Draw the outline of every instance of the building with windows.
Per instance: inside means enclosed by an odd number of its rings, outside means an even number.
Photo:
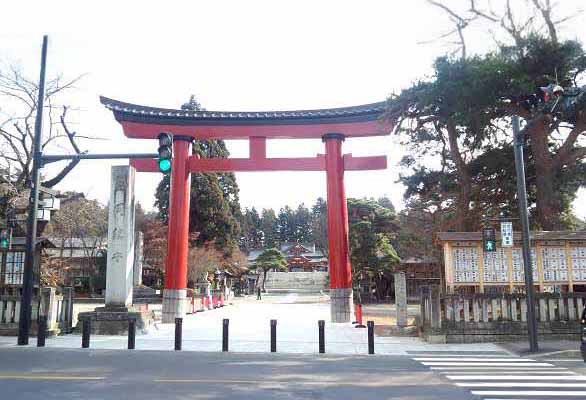
[[[105,274],[99,285],[100,287],[93,288],[97,283],[95,278],[106,271],[99,271],[99,264],[98,259],[105,257],[107,246],[107,238],[101,237],[55,238],[50,239],[54,246],[45,251],[52,265],[57,266],[57,270],[62,281],[65,286],[72,286],[78,291],[88,291],[91,287],[95,290],[100,290],[105,288]]]
[[[11,246],[9,249],[0,249],[0,295],[19,295],[21,291],[23,283],[26,240],[24,237],[12,237]],[[33,275],[34,287],[39,288],[39,269],[41,252],[45,249],[54,247],[53,243],[46,238],[37,238],[37,243],[35,249],[36,255]]]
[[[315,271],[328,272],[328,258],[321,250],[316,248],[315,244],[303,243],[285,243],[281,245],[279,249],[286,259],[289,272],[311,272]],[[250,266],[254,265],[256,259],[265,249],[251,250],[248,256],[248,262]]]
[[[450,292],[473,292],[477,293],[492,292],[514,293],[524,291],[524,274],[521,232],[514,232],[513,247],[501,247],[500,236],[497,232],[497,247],[495,252],[483,252],[481,232],[440,232],[436,235],[443,249],[446,288]],[[536,289],[540,292],[586,292],[586,231],[540,231],[531,233],[531,253],[533,278]]]

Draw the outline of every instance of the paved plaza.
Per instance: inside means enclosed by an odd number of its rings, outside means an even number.
[[[265,295],[261,301],[249,297],[222,308],[198,313],[186,316],[183,323],[183,351],[221,351],[222,337],[222,319],[229,318],[229,344],[231,352],[245,352],[264,353],[270,351],[270,319],[277,319],[277,351],[285,353],[311,354],[318,352],[318,320],[326,320],[325,331],[326,353],[343,355],[354,354],[367,354],[367,330],[356,328],[351,324],[330,324],[330,307],[326,296],[294,294],[285,295]],[[502,350],[493,344],[476,344],[436,345],[428,344],[417,337],[375,337],[375,354],[406,355],[410,351],[463,351],[467,350],[482,351]],[[172,350],[174,346],[174,325],[157,322],[146,335],[137,335],[136,350]],[[127,336],[102,336],[92,335],[90,347],[96,349],[125,349],[127,345]],[[47,347],[76,348],[81,347],[81,336],[76,334],[47,338]],[[12,346],[16,344],[16,338],[0,338],[0,346]],[[35,339],[31,338],[31,346],[35,345]]]

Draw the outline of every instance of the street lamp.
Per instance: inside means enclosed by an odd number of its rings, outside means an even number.
[[[519,116],[512,116],[512,122],[514,141],[514,146],[515,166],[517,178],[517,191],[519,212],[522,229],[524,270],[526,290],[527,308],[527,321],[530,352],[538,352],[537,327],[535,313],[535,306],[533,278],[530,245],[530,237],[527,200],[523,151],[524,138],[520,131]]]

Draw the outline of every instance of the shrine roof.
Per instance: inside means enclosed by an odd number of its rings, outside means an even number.
[[[530,234],[532,240],[586,240],[586,231],[532,231]],[[482,232],[437,232],[437,238],[441,241],[482,241]],[[523,237],[521,232],[514,232],[513,236],[515,240],[519,240]],[[500,240],[500,234],[497,228],[497,240]]]
[[[297,110],[287,111],[209,111],[205,110],[199,111],[161,108],[138,105],[120,101],[101,96],[100,101],[107,108],[113,111],[117,119],[145,122],[154,121],[159,122],[163,120],[168,122],[173,121],[179,124],[190,124],[195,122],[199,124],[206,122],[210,124],[231,122],[239,124],[251,123],[258,124],[263,122],[273,124],[283,121],[289,124],[295,121],[299,123],[319,123],[320,119],[326,122],[343,122],[354,121],[358,122],[378,119],[385,110],[386,103],[382,102],[346,107],[323,109]]]

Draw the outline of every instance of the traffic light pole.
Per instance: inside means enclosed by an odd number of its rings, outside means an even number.
[[[158,153],[94,154],[56,155],[43,155],[41,143],[45,92],[46,63],[48,42],[48,38],[46,34],[43,38],[37,107],[33,144],[33,160],[31,174],[31,183],[27,224],[25,258],[20,312],[19,316],[18,345],[28,345],[31,322],[31,309],[34,281],[35,254],[37,226],[37,215],[40,185],[40,169],[46,164],[57,161],[66,160],[99,159],[131,159],[158,158]]]
[[[31,175],[31,188],[29,202],[29,209],[27,225],[26,248],[23,278],[23,286],[21,298],[21,305],[19,319],[18,345],[28,345],[31,320],[31,307],[33,287],[33,275],[35,260],[34,254],[36,241],[37,219],[40,179],[40,171],[42,150],[41,143],[44,103],[45,97],[45,86],[46,64],[48,41],[48,37],[46,34],[43,38],[38,96],[35,124],[33,147],[33,161]]]
[[[512,120],[514,139],[514,147],[515,165],[517,180],[517,190],[519,211],[522,229],[524,270],[525,277],[527,308],[527,322],[530,352],[538,352],[537,326],[535,312],[535,305],[532,266],[530,246],[530,237],[525,176],[524,160],[523,153],[523,137],[520,131],[519,120],[519,116],[513,116]]]

